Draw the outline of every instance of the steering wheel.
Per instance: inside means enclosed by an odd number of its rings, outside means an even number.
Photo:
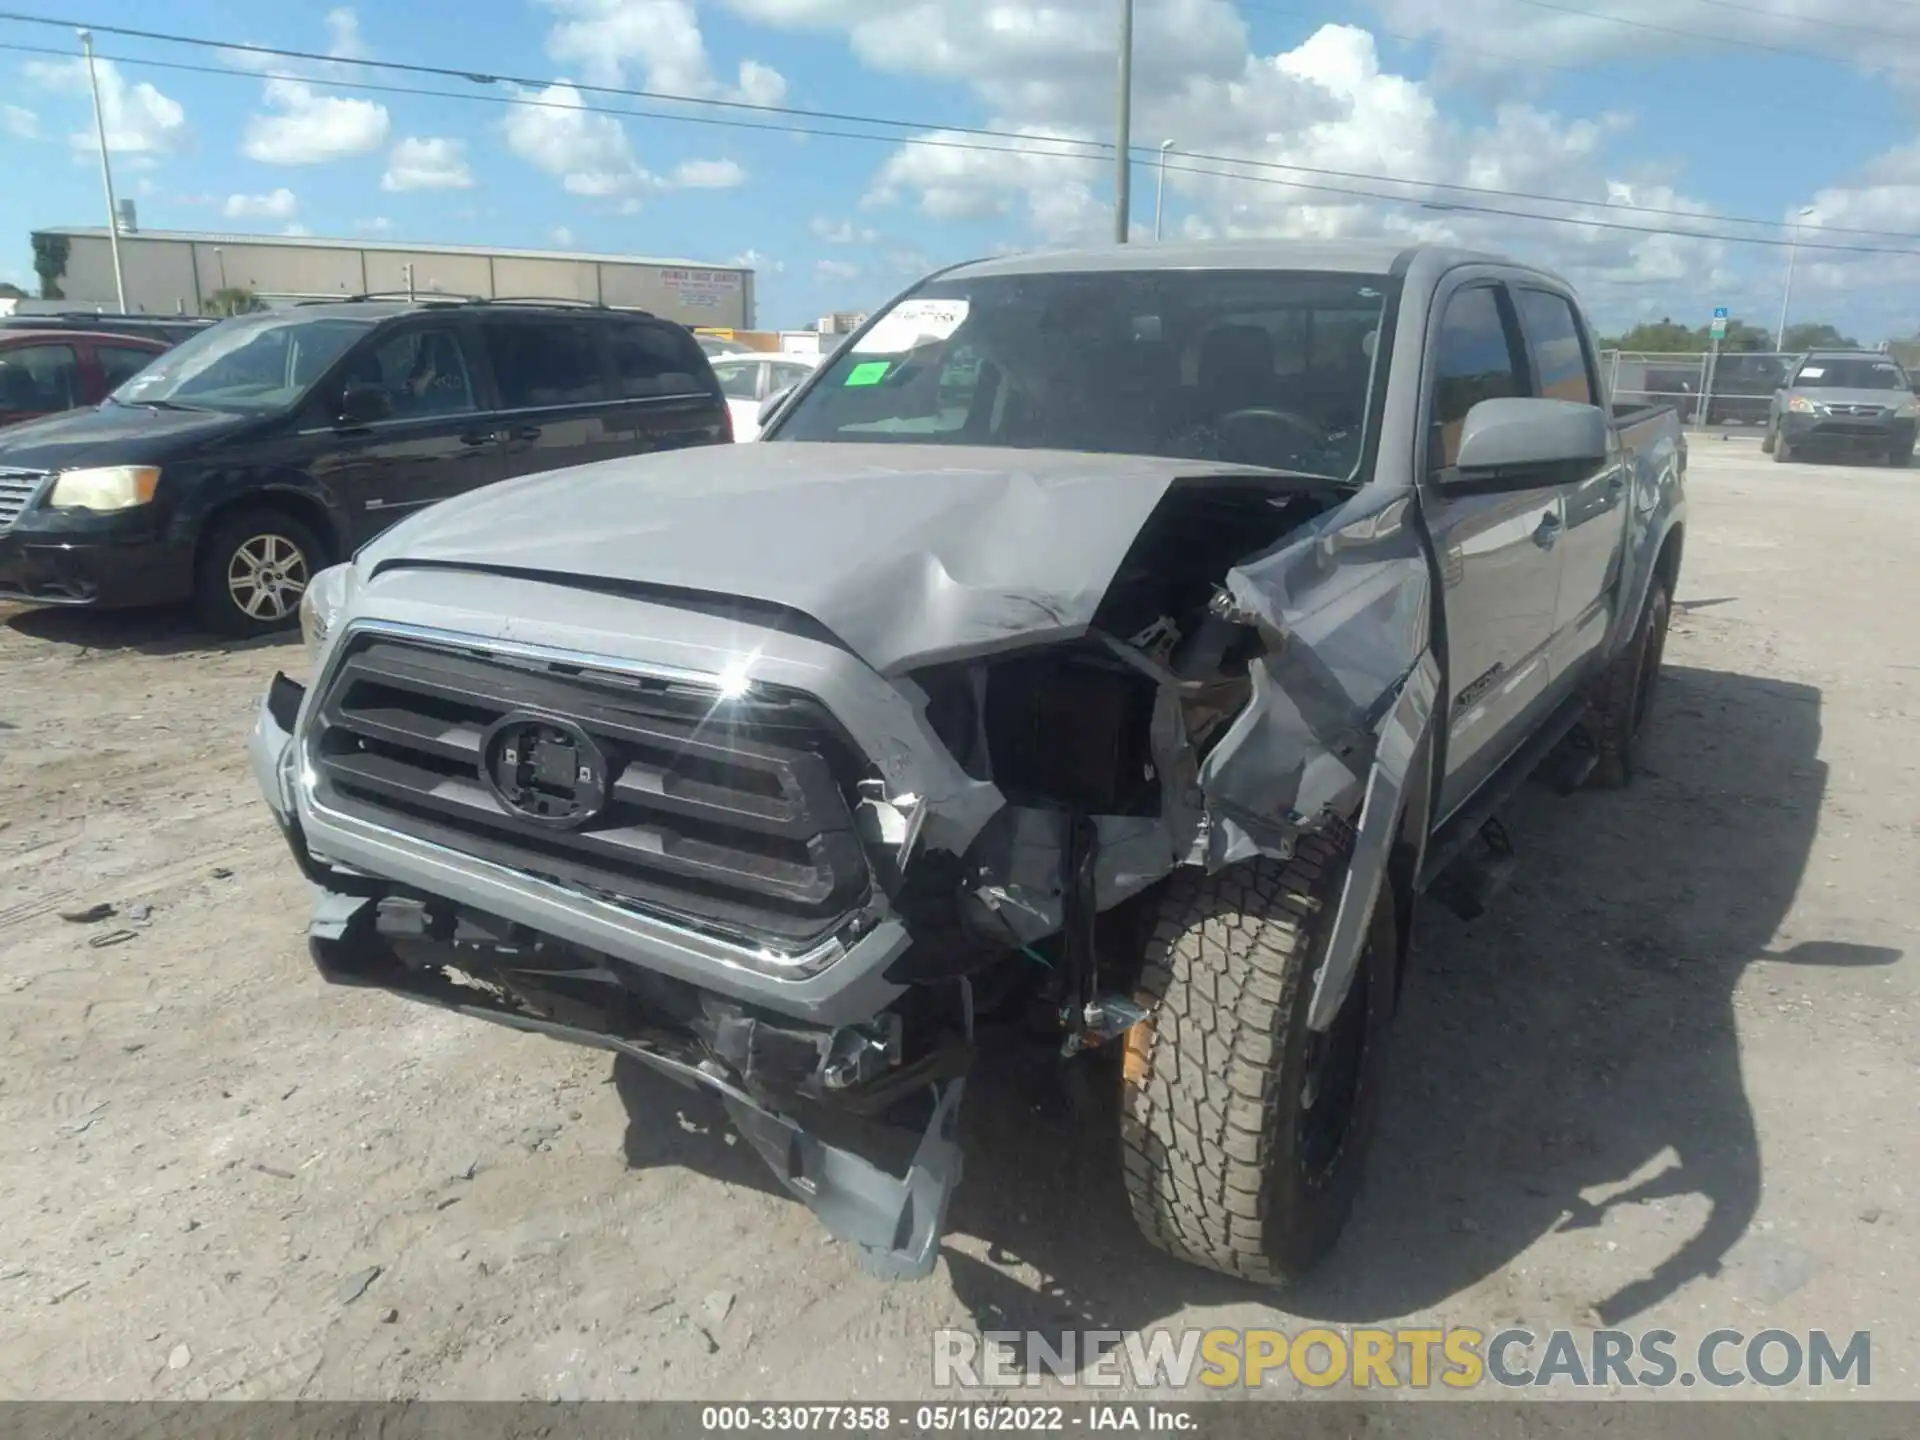
[[[1330,442],[1327,432],[1318,422],[1296,412],[1269,407],[1247,407],[1224,414],[1215,422],[1215,428],[1223,432],[1233,429],[1242,421],[1276,422],[1306,438],[1315,446],[1324,447]]]

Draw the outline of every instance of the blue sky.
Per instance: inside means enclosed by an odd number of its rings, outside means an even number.
[[[991,251],[1106,239],[1111,233],[1112,163],[1059,139],[1111,140],[1113,0],[725,0],[414,0],[405,6],[77,0],[45,16],[336,55],[332,62],[269,61],[216,49],[99,34],[117,180],[149,229],[205,229],[578,249],[755,263],[764,324],[796,325],[832,309],[873,307],[931,265]],[[1669,313],[1697,324],[1721,303],[1771,329],[1788,261],[1784,249],[1709,237],[1779,238],[1802,209],[1794,317],[1833,320],[1866,340],[1920,330],[1920,258],[1819,250],[1844,244],[1920,252],[1920,13],[1893,0],[1396,0],[1346,7],[1272,0],[1138,0],[1135,143],[1149,151],[1172,136],[1165,226],[1172,235],[1431,236],[1498,248],[1569,272],[1604,325]],[[89,107],[71,29],[0,22],[0,48],[1,278],[31,287],[30,229],[103,218]],[[755,110],[767,105],[1008,131],[1027,140],[904,132]],[[544,81],[541,89],[406,76],[354,64],[372,58]],[[1156,167],[1143,157],[1133,173],[1135,235],[1151,239]],[[864,140],[698,123],[704,118],[868,132]],[[1557,223],[1464,211],[1461,204],[1549,213],[1601,225]],[[684,96],[650,101],[580,91],[579,83]],[[370,90],[365,83],[447,92],[426,96]],[[1296,189],[1277,178],[1372,194]]]

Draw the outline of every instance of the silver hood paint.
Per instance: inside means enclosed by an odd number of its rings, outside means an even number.
[[[422,562],[547,573],[756,599],[809,616],[881,673],[1084,633],[1134,539],[1170,487],[1184,474],[1262,473],[1256,468],[1150,457],[932,445],[778,443],[700,447],[523,477],[436,505],[375,539],[359,556],[364,576],[399,562]]]

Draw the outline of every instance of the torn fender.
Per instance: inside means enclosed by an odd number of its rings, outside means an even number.
[[[1351,979],[1398,823],[1410,766],[1430,730],[1440,674],[1431,653],[1431,578],[1424,537],[1415,523],[1414,497],[1406,493],[1379,497],[1363,492],[1271,550],[1229,571],[1226,586],[1239,611],[1267,637],[1266,655],[1253,668],[1251,701],[1200,767],[1199,783],[1207,804],[1203,862],[1212,870],[1260,854],[1286,857],[1298,836],[1338,821],[1357,825],[1353,855],[1309,1013],[1316,1029],[1329,1023]]]

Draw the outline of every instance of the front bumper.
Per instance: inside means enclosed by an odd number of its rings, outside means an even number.
[[[737,1128],[763,1157],[785,1188],[810,1209],[833,1235],[852,1244],[861,1267],[883,1278],[921,1278],[936,1264],[949,1201],[962,1173],[956,1126],[965,1074],[936,1073],[930,1081],[931,1111],[906,1174],[897,1178],[849,1149],[829,1145],[749,1092],[738,1073],[698,1051],[528,1014],[489,992],[455,984],[436,968],[410,965],[376,927],[377,902],[408,890],[407,886],[318,859],[309,846],[298,803],[293,735],[306,692],[284,674],[277,674],[261,707],[248,745],[251,766],[294,858],[317,892],[308,948],[317,969],[328,983],[372,987],[511,1028],[629,1056],[682,1085],[709,1090],[720,1098]]]
[[[149,514],[134,511],[108,515],[29,508],[0,533],[0,601],[109,608],[172,604],[185,599],[192,592],[192,550],[173,541]]]
[[[1792,447],[1807,450],[1822,449],[1848,453],[1912,453],[1915,444],[1917,421],[1891,417],[1851,417],[1789,412],[1783,417],[1782,432]]]

